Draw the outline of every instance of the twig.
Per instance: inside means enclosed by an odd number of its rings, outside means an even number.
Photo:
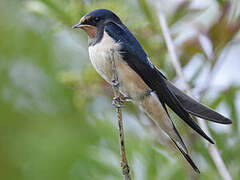
[[[189,86],[185,80],[183,72],[181,66],[177,57],[173,42],[171,38],[166,20],[166,19],[163,13],[161,11],[159,14],[159,19],[163,34],[165,40],[170,54],[172,63],[176,71],[176,72],[179,77],[181,81],[184,86],[184,88],[190,96],[191,95],[192,95],[191,91],[189,87]],[[210,155],[212,158],[220,174],[224,180],[232,180],[232,178],[224,163],[220,154],[216,146],[217,145],[210,144],[205,141],[204,140],[205,145],[208,150]],[[206,123],[199,118],[197,118],[198,122],[200,126],[207,134],[211,136]]]
[[[112,87],[114,92],[113,105],[115,106],[116,110],[117,117],[118,123],[118,128],[120,145],[121,161],[122,174],[124,175],[125,180],[131,180],[130,171],[130,170],[126,156],[125,146],[124,141],[124,137],[123,124],[122,117],[121,102],[122,102],[119,90],[119,82],[116,67],[114,57],[114,51],[115,50],[111,49],[110,54],[110,59],[112,67]]]

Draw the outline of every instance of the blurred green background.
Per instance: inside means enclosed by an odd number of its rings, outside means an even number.
[[[181,88],[181,86],[169,59],[169,55],[162,36],[158,18],[160,8],[166,15],[174,42],[187,80],[193,90],[195,97],[205,104],[217,110],[233,120],[233,125],[227,126],[208,123],[211,132],[225,163],[234,179],[240,179],[240,135],[239,115],[240,107],[240,63],[239,59],[240,51],[240,4],[238,0],[225,1],[221,0],[216,1],[198,0],[191,1],[177,0],[166,1],[126,0],[120,1],[112,0],[1,0],[0,5],[0,152],[0,180],[101,180],[121,180],[120,159],[117,126],[114,109],[111,104],[112,94],[111,87],[103,81],[90,64],[87,49],[87,35],[82,31],[71,30],[71,26],[77,23],[84,14],[96,8],[105,8],[113,10],[123,21],[136,36],[154,63],[174,82]],[[171,151],[161,144],[161,140],[152,124],[130,103],[126,103],[123,114],[127,154],[131,169],[132,176],[137,180],[178,179],[198,179],[217,180],[221,178],[201,139],[176,117],[173,118],[191,152],[193,159],[202,171],[199,176],[195,174],[178,152]]]

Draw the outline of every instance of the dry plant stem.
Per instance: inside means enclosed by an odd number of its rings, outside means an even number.
[[[173,42],[171,38],[166,20],[166,19],[164,15],[165,14],[159,13],[159,19],[163,34],[163,35],[169,51],[172,63],[174,67],[179,78],[184,86],[185,89],[190,96],[192,95],[191,91],[189,87],[189,86],[185,80],[183,72],[181,66],[177,57]],[[221,176],[224,180],[232,180],[232,178],[222,159],[222,158],[216,146],[217,145],[206,143],[208,142],[204,141],[205,145],[209,152],[209,153],[213,160]],[[200,126],[207,134],[211,136],[211,135],[208,129],[207,125],[204,121],[199,118],[197,118],[198,122]]]
[[[124,137],[123,124],[122,117],[121,102],[119,88],[119,82],[116,67],[114,57],[114,50],[111,49],[110,54],[110,59],[112,67],[112,87],[114,92],[113,105],[115,106],[116,110],[117,117],[118,123],[118,127],[120,146],[121,160],[121,164],[122,172],[124,176],[125,180],[131,180],[130,171],[130,170],[126,156],[125,146],[124,141]]]

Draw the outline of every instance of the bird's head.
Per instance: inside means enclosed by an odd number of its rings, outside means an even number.
[[[96,37],[97,34],[99,30],[104,28],[104,25],[108,23],[108,22],[121,23],[121,21],[118,17],[118,16],[113,13],[112,11],[104,9],[97,9],[95,10],[90,12],[83,16],[80,20],[80,22],[72,27],[73,29],[78,28],[85,30],[85,31],[91,39],[92,38]]]

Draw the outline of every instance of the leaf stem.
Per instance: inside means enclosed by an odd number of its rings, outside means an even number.
[[[114,56],[114,51],[112,48],[110,51],[110,59],[112,67],[112,87],[114,92],[113,105],[114,105],[116,109],[116,113],[118,122],[118,129],[120,145],[121,163],[122,173],[125,179],[126,180],[131,180],[130,171],[126,155],[124,139],[124,134],[122,117],[122,113],[121,104],[122,100],[121,99],[121,95],[119,91],[119,81],[116,68]]]

